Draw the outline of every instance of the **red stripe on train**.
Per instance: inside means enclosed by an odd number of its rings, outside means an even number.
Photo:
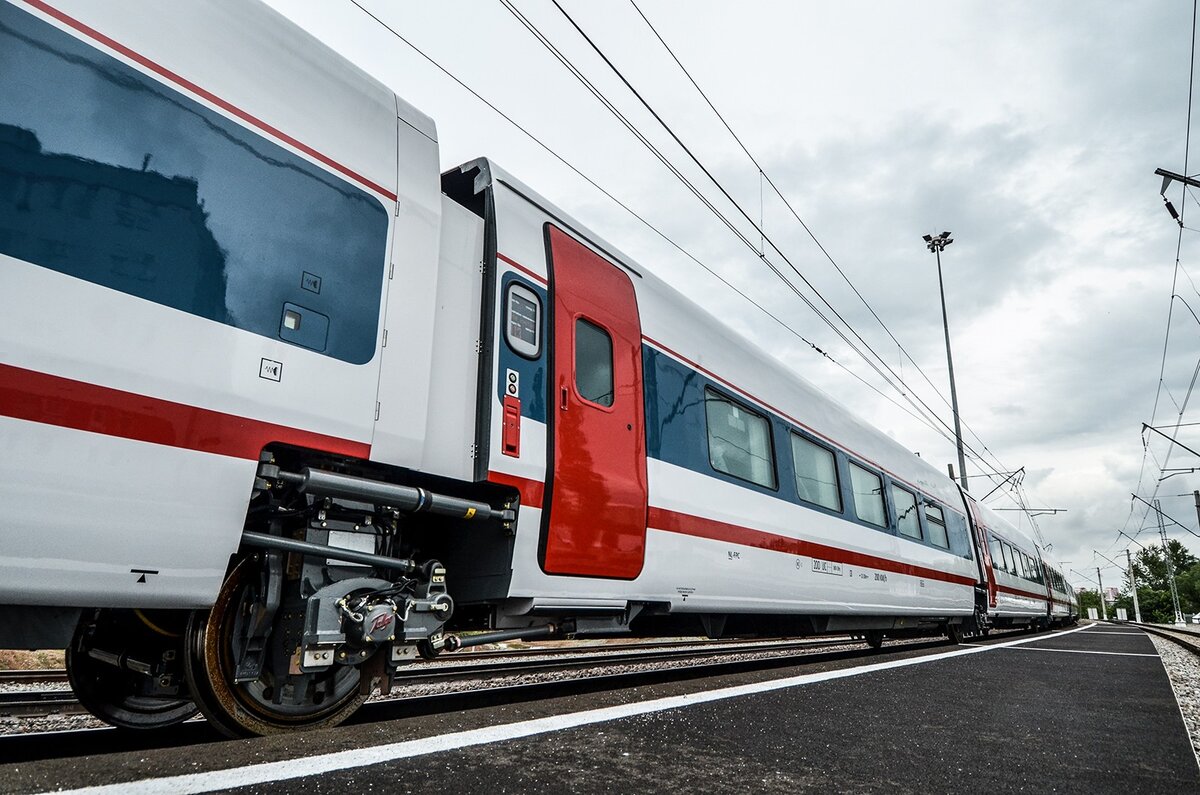
[[[515,268],[530,278],[544,286],[548,286],[548,282],[547,278],[535,272],[529,268],[517,262],[504,254],[497,252],[497,258],[501,261]]]
[[[151,71],[163,78],[218,107],[277,139],[289,145],[394,202],[397,198],[395,193],[372,181],[260,119],[185,78],[48,4],[42,0],[23,0],[28,4]]]
[[[541,509],[544,503],[545,486],[543,482],[495,471],[489,471],[487,480],[491,482],[516,488],[520,494],[520,502],[522,507]]]
[[[284,443],[356,458],[369,458],[369,444],[255,420],[7,365],[0,363],[0,415],[29,421],[145,442],[252,460],[257,460],[262,449],[269,443]]]
[[[655,507],[649,509],[649,526],[671,532],[795,555],[809,556],[840,563],[964,585],[973,586],[976,582],[974,578],[817,543],[735,525]]]
[[[812,542],[651,506],[649,510],[648,523],[650,527],[664,531],[795,555],[802,555],[857,566],[974,587],[976,583],[974,578]],[[490,470],[488,481],[514,487],[520,492],[522,506],[541,509],[544,501],[544,484],[539,481]]]
[[[1007,586],[1000,584],[996,584],[999,591],[1013,595],[1045,601],[1047,601],[1047,595],[1044,593],[1039,593],[1027,591]]]

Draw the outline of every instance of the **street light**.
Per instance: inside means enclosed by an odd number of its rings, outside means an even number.
[[[968,490],[964,452],[955,382],[942,273],[940,261],[940,254],[946,246],[954,242],[947,230],[936,236],[924,235],[923,239],[927,244],[927,248],[936,255],[937,262],[940,294],[944,326],[954,426],[958,457],[960,483],[964,491]]]

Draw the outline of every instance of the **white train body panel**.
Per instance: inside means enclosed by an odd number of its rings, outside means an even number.
[[[387,420],[406,412],[417,424],[375,423],[392,234],[399,235],[394,316],[403,344],[388,349],[387,374],[414,370],[427,381],[432,357],[440,203],[433,124],[371,78],[262,5],[217,0],[158,10],[141,2],[16,2],[0,8],[24,36],[54,43],[36,54],[10,45],[0,58],[34,58],[0,97],[0,129],[15,161],[36,163],[35,177],[0,192],[9,204],[6,232],[21,256],[0,255],[0,387],[7,387],[0,494],[8,509],[0,520],[0,563],[6,571],[36,571],[34,584],[8,575],[0,585],[0,603],[200,606],[211,602],[238,540],[259,450],[274,441],[367,458],[377,435],[382,458],[424,449],[429,389],[389,389]],[[190,300],[205,307],[180,307],[156,284],[189,267],[198,273]],[[284,341],[285,301],[298,305],[306,333],[326,322],[325,338]],[[357,291],[377,296],[353,307],[354,319],[339,317],[341,295]],[[300,228],[326,231],[324,253],[296,235]],[[79,239],[115,231],[92,252],[79,253]],[[341,222],[360,215],[372,233],[358,237]],[[100,64],[92,73],[116,78],[88,80],[88,66],[71,71],[72,58]],[[341,274],[342,256],[361,267]],[[464,465],[432,457],[456,474]],[[251,166],[274,179],[256,182]],[[30,202],[36,212],[16,216]]]

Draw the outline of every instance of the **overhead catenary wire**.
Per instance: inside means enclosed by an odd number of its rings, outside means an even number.
[[[933,422],[900,403],[863,378],[784,321],[697,257],[609,191],[485,97],[357,0],[349,1],[377,24],[404,44],[412,51],[529,139],[544,151],[686,257],[692,261],[814,351],[899,409],[937,433],[945,434]]]
[[[863,353],[838,325],[832,322],[765,254],[761,253],[750,238],[744,233],[673,164],[641,131],[635,124],[612,103],[536,25],[508,0],[499,1],[600,103],[712,213],[794,293],[856,353],[890,386],[920,412],[925,412],[949,431],[949,426],[918,397],[915,402],[884,373],[872,358]],[[701,169],[708,175],[751,225],[758,229],[753,219],[719,184],[707,169],[696,160]],[[857,333],[801,274],[806,283],[856,337]],[[793,270],[800,273],[765,234],[764,238],[780,254]],[[945,433],[934,428],[937,432],[945,437]],[[872,350],[876,360],[881,358]],[[892,372],[885,362],[884,367]]]
[[[661,34],[637,4],[636,0],[630,0],[630,4],[687,79],[759,173],[761,180],[765,180],[793,217],[859,300],[898,348],[947,407],[951,408],[951,403],[896,337],[891,330],[813,231],[728,122]],[[962,423],[985,451],[989,453],[1001,470],[1007,469],[973,429],[964,420]],[[902,373],[898,379],[904,384]]]
[[[667,162],[666,158],[573,63],[570,59],[541,32],[534,23],[508,0],[500,1],[543,46],[547,49],[612,113],[712,212],[820,318],[887,383],[916,408],[918,404],[949,431],[951,427],[917,395],[915,403],[909,392],[897,386],[893,379],[900,380],[896,373],[795,265],[765,231],[759,228],[751,214],[739,203],[662,118],[596,44],[556,0],[552,0],[555,6],[613,72],[738,212],[746,222],[753,226],[786,264],[872,355],[867,357],[823,312],[771,263],[769,259],[742,233],[675,167]],[[973,457],[985,468],[995,468],[983,462],[982,456],[972,449]],[[887,373],[880,369],[880,363]]]
[[[1169,303],[1160,363],[1160,369],[1149,426],[1155,426],[1157,419],[1160,401],[1165,388],[1166,365],[1170,341],[1174,306],[1180,272],[1186,201],[1189,192],[1186,184],[1182,184],[1178,211],[1180,227],[1178,231]],[[1182,405],[1172,400],[1179,409],[1170,444],[1161,463],[1151,453],[1149,444],[1145,443],[1137,484],[1134,490],[1135,495],[1141,492],[1144,481],[1148,459],[1153,459],[1160,472],[1169,464],[1178,430],[1200,370],[1199,360]],[[1197,0],[1193,0],[1188,77],[1188,98],[1185,125],[1184,157],[1182,174],[1188,174],[1190,153],[1190,134],[1194,89],[1197,19]],[[1118,544],[1135,512],[1135,506],[1131,503],[1130,511],[1121,529],[1109,549]],[[1156,498],[1162,483],[1157,480],[1151,495],[1151,501]],[[1147,508],[1143,516],[1143,525],[1135,535],[1139,534],[1145,529],[1144,522],[1151,509]]]
[[[811,348],[888,401],[950,441],[949,436],[926,417],[920,416],[899,403],[828,354],[718,274],[644,218],[560,155],[554,150],[427,54],[356,0],[352,0],[355,6],[429,63],[581,178],[662,238],[668,243],[699,265],[790,333],[796,336]],[[870,360],[839,332],[849,347],[863,357],[890,386],[897,388]],[[978,460],[985,469],[990,468],[974,450],[968,446],[973,458]],[[931,415],[945,428],[949,427],[932,410]],[[776,274],[795,291],[795,285],[778,273]],[[837,327],[824,317],[827,324],[837,332]],[[922,410],[916,404],[912,403],[913,407]]]

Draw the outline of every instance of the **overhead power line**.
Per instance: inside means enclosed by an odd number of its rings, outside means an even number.
[[[683,141],[590,37],[556,0],[552,0],[554,5],[602,60],[743,218],[750,224],[799,278],[874,358],[868,356],[806,296],[771,263],[769,259],[689,180],[646,137],[574,64],[571,60],[540,31],[535,24],[508,0],[501,0],[503,5],[641,142],[728,228],[791,290],[889,385],[916,408],[926,411],[949,431],[951,427],[918,396],[910,396],[910,390],[901,389],[892,379],[903,383],[902,379],[810,281]],[[977,452],[972,451],[983,469],[993,468]],[[883,372],[875,362],[880,362],[887,373]]]
[[[560,154],[528,129],[502,110],[385,21],[365,7],[357,0],[350,0],[360,11],[440,72],[592,187],[666,242],[806,345],[817,354],[825,358],[896,407],[937,433],[945,434],[931,421],[901,404],[829,354],[698,258]]]

